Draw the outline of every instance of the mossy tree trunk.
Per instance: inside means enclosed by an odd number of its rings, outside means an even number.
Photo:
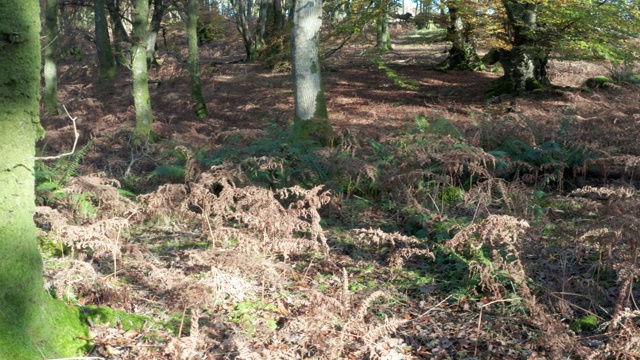
[[[44,47],[42,51],[43,61],[44,59],[43,70],[44,86],[43,99],[44,107],[47,112],[53,114],[58,114],[57,83],[57,69],[55,55],[56,45],[58,33],[57,31],[58,15],[58,0],[45,0],[45,7]]]
[[[549,50],[540,44],[539,38],[541,29],[537,27],[537,13],[538,5],[527,1],[502,0],[508,19],[508,31],[511,35],[511,50],[500,50],[500,62],[504,69],[504,76],[495,82],[494,94],[503,93],[511,93],[517,95],[544,87],[550,84],[547,73],[547,66]]]
[[[295,3],[292,35],[293,45],[292,63],[295,107],[295,122],[294,127],[296,134],[299,138],[305,138],[315,140],[323,144],[330,135],[331,131],[321,77],[321,66],[319,58],[319,40],[322,21],[322,0],[299,0]]]
[[[473,27],[463,13],[461,13],[457,7],[452,5],[447,5],[449,26],[447,28],[447,36],[452,45],[449,51],[448,57],[436,68],[450,70],[476,70],[481,68],[482,64],[476,50],[476,45],[473,36]]]
[[[106,0],[106,4],[109,14],[112,31],[114,37],[113,46],[114,53],[117,64],[121,66],[128,66],[130,63],[130,58],[128,54],[129,37],[123,23],[121,12],[121,0]]]
[[[135,132],[137,140],[144,142],[150,140],[152,133],[152,111],[148,83],[148,71],[146,51],[149,9],[149,5],[148,0],[133,0],[133,19],[132,42],[132,73],[133,93],[136,116],[136,121]]]
[[[376,49],[383,51],[391,51],[392,49],[391,38],[389,30],[388,21],[388,11],[389,5],[387,0],[377,0],[375,5],[377,14],[376,25]]]
[[[264,24],[264,20],[263,16],[266,16],[266,12],[260,11],[260,17],[257,22],[258,26],[252,26],[251,18],[247,16],[247,9],[252,0],[230,0],[231,3],[234,9],[234,15],[237,28],[241,35],[245,47],[246,55],[246,61],[253,61],[257,60],[265,43],[264,38],[264,31],[261,31],[261,27],[260,24]]]
[[[104,0],[95,0],[94,3],[95,17],[95,43],[96,43],[99,67],[99,75],[101,79],[109,79],[116,75],[116,62],[112,50],[110,41]]]
[[[34,171],[35,141],[43,134],[39,121],[39,92],[41,61],[40,44],[40,8],[38,0],[0,0],[0,82],[0,162],[0,358],[13,360],[53,358],[78,355],[78,348],[73,349],[72,338],[62,338],[68,334],[73,337],[86,336],[71,331],[68,327],[58,323],[62,319],[66,319],[69,311],[66,306],[54,301],[43,288],[42,262],[36,239],[36,230],[33,220],[35,206]]]
[[[169,0],[153,0],[153,10],[151,20],[147,37],[147,60],[148,66],[155,65],[159,65],[156,57],[157,43],[157,39],[161,26],[162,20],[166,12],[169,5]]]
[[[195,104],[194,108],[198,117],[205,117],[208,115],[205,100],[202,91],[199,66],[198,46],[197,27],[198,12],[197,9],[197,0],[187,0],[186,8],[187,18],[188,53],[188,62],[191,86],[191,97]]]

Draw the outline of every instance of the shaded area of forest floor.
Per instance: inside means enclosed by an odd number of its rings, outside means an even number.
[[[612,85],[596,91],[580,87],[588,77],[609,74],[605,66],[579,62],[551,62],[551,81],[560,88],[519,98],[504,97],[489,99],[485,95],[498,72],[441,72],[430,69],[446,56],[446,44],[399,39],[391,53],[377,54],[362,46],[350,46],[326,60],[323,73],[330,118],[341,142],[333,149],[311,150],[282,136],[292,119],[293,99],[290,73],[269,71],[260,63],[219,64],[243,54],[240,42],[207,44],[201,48],[202,81],[210,117],[198,120],[193,113],[186,67],[177,60],[186,56],[179,36],[169,49],[160,47],[163,64],[150,70],[154,131],[161,141],[140,146],[130,143],[135,114],[126,70],[108,82],[97,82],[97,69],[90,54],[79,62],[67,60],[60,63],[60,100],[78,121],[81,150],[71,158],[40,166],[40,178],[59,184],[38,190],[41,212],[52,231],[42,234],[51,291],[95,315],[93,304],[122,311],[91,320],[95,346],[90,354],[111,359],[198,358],[492,359],[595,358],[638,356],[637,257],[639,243],[637,185],[640,94],[637,88]],[[38,146],[45,155],[66,152],[73,145],[72,126],[65,115],[42,117],[48,135]],[[621,326],[607,326],[613,315]],[[116,180],[124,191],[115,191]]]

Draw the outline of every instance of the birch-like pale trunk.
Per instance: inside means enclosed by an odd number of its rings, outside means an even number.
[[[295,120],[310,120],[314,118],[328,118],[328,114],[321,79],[321,67],[319,57],[319,40],[322,21],[322,0],[298,0],[295,5],[294,12],[294,23],[292,36],[293,44],[293,52],[292,61],[295,105]]]
[[[141,141],[147,141],[151,138],[152,116],[152,112],[148,84],[148,71],[146,51],[148,24],[149,8],[148,0],[133,0],[133,12],[132,51],[132,73],[133,93],[136,116],[136,122],[135,131],[137,139]]]
[[[58,8],[58,0],[45,0],[45,25],[43,30],[44,36],[44,47],[42,51],[43,61],[44,59],[43,70],[44,87],[43,96],[43,101],[44,107],[49,114],[58,114],[57,83],[57,69],[55,55],[58,34],[57,30]]]

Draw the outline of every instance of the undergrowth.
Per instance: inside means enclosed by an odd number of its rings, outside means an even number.
[[[84,309],[96,335],[93,356],[110,356],[116,350],[121,358],[327,358],[460,358],[471,355],[492,358],[539,356],[555,358],[596,353],[614,357],[635,356],[639,347],[636,299],[639,231],[633,210],[638,204],[636,191],[630,187],[583,187],[578,181],[593,153],[567,140],[574,125],[569,122],[551,139],[542,138],[528,119],[506,118],[480,123],[475,138],[469,138],[445,117],[421,115],[401,133],[363,140],[356,131],[339,133],[329,148],[296,139],[289,131],[266,130],[247,138],[222,133],[219,146],[211,152],[166,143],[164,163],[159,162],[147,180],[160,184],[151,191],[129,198],[119,190],[120,183],[104,174],[77,174],[82,151],[66,164],[40,167],[39,185],[56,196],[39,196],[38,214],[50,293]],[[577,334],[607,338],[598,348],[584,342]]]

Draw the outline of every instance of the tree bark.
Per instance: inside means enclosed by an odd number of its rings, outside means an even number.
[[[197,28],[197,18],[198,16],[196,0],[187,0],[186,8],[187,18],[188,52],[188,58],[191,87],[191,97],[195,104],[196,115],[201,118],[208,115],[206,104],[202,91],[199,67],[198,45]]]
[[[500,51],[500,62],[504,69],[505,75],[500,79],[494,92],[509,92],[517,95],[549,85],[546,66],[548,61],[549,50],[539,44],[536,33],[539,30],[537,26],[537,5],[529,2],[512,0],[502,0],[508,17],[508,25],[511,35],[512,49]]]
[[[153,11],[147,37],[147,62],[148,66],[154,65],[158,64],[156,57],[157,40],[158,34],[161,28],[162,20],[165,14],[169,4],[168,0],[153,0]]]
[[[234,9],[234,14],[237,28],[242,37],[245,48],[247,61],[253,61],[257,60],[264,45],[264,33],[261,29],[260,25],[265,23],[266,11],[259,11],[258,27],[251,26],[251,19],[247,16],[248,12],[247,8],[251,3],[252,0],[230,0],[231,3]]]
[[[440,69],[453,70],[476,70],[480,68],[482,64],[476,50],[476,45],[473,36],[473,28],[460,12],[458,8],[451,5],[447,5],[448,9],[449,25],[447,29],[447,38],[451,41],[452,45],[447,58],[436,67]]]
[[[292,34],[293,51],[292,62],[294,93],[295,106],[294,133],[297,138],[304,140],[310,140],[324,146],[330,141],[333,134],[328,118],[328,113],[321,78],[321,66],[319,58],[319,40],[322,21],[322,0],[297,0],[295,4]]]
[[[133,93],[136,116],[136,121],[135,132],[137,140],[144,142],[149,141],[152,135],[151,131],[153,119],[148,84],[148,70],[146,52],[146,45],[148,26],[149,5],[148,0],[133,0],[133,20],[132,43],[132,73]]]
[[[78,342],[75,337],[88,335],[75,333],[67,326],[70,312],[66,306],[52,299],[43,288],[42,261],[36,239],[36,230],[33,220],[35,206],[34,177],[35,142],[43,133],[39,120],[39,90],[41,65],[40,44],[40,8],[38,0],[0,0],[0,83],[0,174],[0,258],[0,356],[4,359],[38,359],[77,356],[79,351]],[[77,317],[75,323],[80,324]]]
[[[110,41],[106,16],[106,10],[104,0],[94,0],[95,17],[95,39],[97,50],[100,78],[105,79],[112,78],[116,73],[116,62],[112,50]]]
[[[58,114],[57,84],[57,69],[55,56],[56,42],[58,34],[57,30],[58,8],[58,4],[57,0],[45,0],[45,11],[44,48],[42,52],[44,60],[43,69],[44,86],[43,99],[44,107],[47,112],[51,114]]]
[[[128,66],[130,63],[128,52],[129,37],[123,23],[120,4],[121,4],[121,0],[106,0],[106,4],[111,22],[114,39],[113,46],[114,53],[117,64],[121,66]]]
[[[293,71],[295,102],[295,120],[309,120],[316,117],[328,118],[321,78],[319,55],[319,39],[322,20],[322,0],[297,0],[294,12],[294,24],[292,36],[293,40]]]
[[[375,6],[377,14],[376,25],[376,49],[383,51],[391,51],[392,49],[391,40],[388,23],[388,11],[389,5],[387,0],[376,0]]]

